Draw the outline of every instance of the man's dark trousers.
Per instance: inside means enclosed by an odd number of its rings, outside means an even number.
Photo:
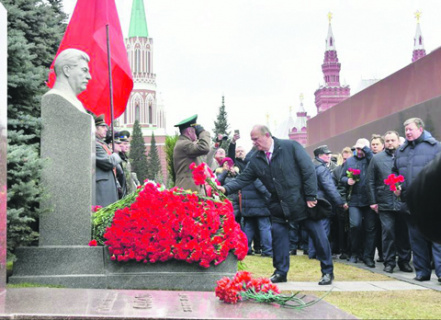
[[[366,260],[371,260],[373,261],[375,253],[375,235],[376,231],[375,226],[375,218],[376,213],[368,206],[364,206],[362,207],[349,207],[350,229],[351,254],[357,256]],[[364,251],[363,248],[363,230],[364,232]]]
[[[398,264],[410,262],[411,254],[408,230],[403,214],[401,212],[393,211],[379,211],[379,216],[382,227],[382,243],[384,259],[384,264],[385,266],[389,265],[395,268],[396,264],[396,255],[398,255]]]
[[[439,279],[441,276],[441,244],[433,243],[425,238],[416,225],[416,222],[413,220],[411,215],[407,214],[406,216],[406,220],[409,231],[409,237],[411,246],[413,253],[413,262],[415,269],[416,275],[422,277],[430,277],[432,272],[431,267],[430,254],[430,250],[432,250],[433,258],[436,266],[435,273]]]
[[[275,273],[283,275],[287,275],[289,268],[290,256],[289,227],[289,223],[285,223],[274,221],[272,223],[273,253],[273,265],[276,270]],[[316,221],[309,219],[307,219],[300,222],[300,223],[307,231],[314,243],[316,250],[316,256],[319,261],[320,259],[322,274],[328,274],[333,273],[333,267],[331,250],[327,236],[322,224],[320,221]]]

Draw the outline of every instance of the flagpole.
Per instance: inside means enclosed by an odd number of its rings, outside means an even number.
[[[110,104],[111,123],[112,143],[112,151],[114,151],[114,114],[113,93],[113,86],[111,68],[111,53],[110,49],[109,28],[109,24],[106,24],[106,28],[107,48],[108,66],[109,84]]]

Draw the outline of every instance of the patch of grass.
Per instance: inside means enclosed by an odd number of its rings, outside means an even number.
[[[299,255],[297,256],[290,256],[290,269],[288,275],[288,281],[317,281],[321,278],[320,261],[313,259],[309,259],[307,256]],[[341,263],[334,261],[334,273],[336,281],[388,281],[395,280],[386,276]],[[245,270],[249,271],[256,277],[269,277],[273,274],[274,270],[272,263],[272,259],[259,256],[247,256],[244,261]]]
[[[441,300],[441,292],[433,290],[399,290],[395,291],[343,292],[333,291],[324,298],[325,301],[361,319],[441,319],[441,309],[437,302]],[[315,282],[319,280],[321,275],[320,270],[320,264],[318,260],[311,260],[306,256],[290,256],[290,269],[288,275],[288,281],[310,281]],[[396,280],[391,278],[362,269],[334,261],[334,273],[337,281],[388,281]],[[272,259],[255,256],[247,256],[243,263],[245,270],[249,271],[256,277],[269,277],[273,272]],[[301,291],[302,294],[321,297],[324,292],[310,291]],[[325,286],[324,291],[331,289]],[[282,292],[286,294],[291,292]]]
[[[441,292],[433,290],[403,290],[401,291],[385,291],[363,292],[332,292],[324,298],[325,301],[332,304],[345,311],[361,319],[441,319],[441,309],[438,302],[441,301]],[[317,292],[301,292],[305,294],[317,296]]]

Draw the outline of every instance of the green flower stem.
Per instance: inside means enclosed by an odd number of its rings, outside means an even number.
[[[271,291],[267,293],[261,293],[263,292],[256,293],[254,289],[250,289],[240,293],[243,300],[253,300],[259,303],[276,303],[284,307],[296,309],[300,310],[313,305],[324,299],[332,290],[332,289],[324,294],[323,296],[317,299],[307,302],[303,301],[304,295],[299,298],[299,292],[294,293],[290,295],[275,294]]]

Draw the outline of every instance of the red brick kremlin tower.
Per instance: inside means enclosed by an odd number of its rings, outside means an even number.
[[[330,12],[328,15],[329,21],[328,34],[326,40],[326,48],[322,70],[323,71],[325,84],[320,86],[315,92],[315,103],[317,108],[318,114],[330,108],[344,100],[350,96],[350,86],[341,86],[339,74],[340,73],[341,65],[338,60],[334,37],[332,31],[331,22],[332,16]]]
[[[164,107],[160,97],[157,93],[156,75],[153,71],[154,62],[153,47],[153,39],[149,37],[143,0],[133,0],[128,38],[125,39],[126,48],[133,77],[134,87],[128,102],[126,110],[118,119],[116,125],[118,129],[125,128],[131,131],[135,120],[139,120],[142,130],[146,148],[148,154],[150,146],[152,133],[154,134],[161,164],[164,180],[167,176],[167,170],[166,159],[164,150],[166,134],[165,130],[166,122]]]
[[[415,17],[417,21],[416,34],[415,32],[414,43],[414,47],[413,51],[412,62],[414,62],[419,59],[425,56],[426,56],[426,52],[424,48],[424,41],[421,30],[420,25],[420,20],[421,14],[420,10],[415,12]]]

